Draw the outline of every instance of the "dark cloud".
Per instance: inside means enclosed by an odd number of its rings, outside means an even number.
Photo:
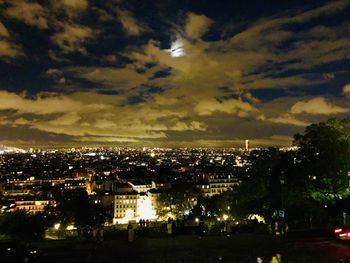
[[[100,144],[172,146],[239,146],[244,139],[251,139],[254,145],[283,145],[291,143],[291,136],[313,121],[321,121],[331,116],[348,117],[349,113],[350,29],[350,1],[285,1],[269,0],[265,1],[157,0],[100,1],[74,0],[40,1],[1,0],[0,5],[0,141],[7,144],[30,145],[50,143],[57,145],[87,145]]]

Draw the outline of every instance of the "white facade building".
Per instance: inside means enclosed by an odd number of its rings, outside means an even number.
[[[157,218],[156,213],[152,205],[152,201],[146,194],[142,195],[136,192],[126,193],[116,194],[114,198],[114,218],[113,223],[125,224],[131,221],[138,221],[141,219],[150,220],[154,220]]]

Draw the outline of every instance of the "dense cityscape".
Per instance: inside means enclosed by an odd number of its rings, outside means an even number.
[[[56,205],[57,201],[53,196],[53,192],[62,192],[74,189],[85,189],[93,202],[102,203],[104,207],[115,220],[125,219],[127,208],[119,211],[118,204],[114,204],[117,193],[129,203],[128,197],[142,202],[140,198],[144,196],[153,200],[151,207],[146,209],[156,210],[156,202],[154,196],[163,189],[171,188],[171,184],[189,184],[198,188],[204,196],[209,197],[237,188],[239,184],[241,171],[247,168],[246,158],[250,150],[247,145],[247,148],[239,149],[192,149],[108,148],[91,148],[51,149],[47,150],[31,149],[27,151],[20,149],[3,148],[1,158],[1,192],[11,203],[3,206],[2,211],[24,210],[31,213],[44,212],[46,205]],[[144,214],[134,210],[130,219],[142,218],[156,220],[156,215]],[[142,203],[134,206],[142,210]]]
[[[100,241],[127,230],[128,241],[133,243],[136,235],[146,237],[161,233],[169,236],[192,234],[203,235],[229,235],[233,233],[250,232],[289,237],[288,232],[300,229],[334,229],[341,240],[349,240],[350,234],[337,226],[349,224],[349,214],[350,174],[349,120],[331,119],[325,122],[308,126],[303,135],[295,134],[294,147],[274,148],[250,148],[249,139],[242,142],[243,148],[212,149],[206,148],[114,148],[24,149],[2,146],[0,155],[1,197],[0,231],[3,238],[10,237],[26,240],[64,240],[68,239]]]

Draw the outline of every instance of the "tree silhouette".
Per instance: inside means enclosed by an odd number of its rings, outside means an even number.
[[[300,172],[308,181],[313,198],[322,201],[336,201],[349,195],[349,180],[348,173],[350,170],[350,119],[341,120],[331,119],[327,121],[311,125],[306,128],[304,135],[296,134],[294,143],[299,147]]]

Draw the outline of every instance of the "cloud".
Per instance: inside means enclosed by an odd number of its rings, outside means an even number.
[[[343,89],[343,94],[347,94],[345,95],[350,94],[350,84],[348,84],[344,86]]]
[[[50,68],[45,72],[47,77],[52,80],[56,83],[61,84],[65,84],[66,82],[66,78],[64,76],[63,72],[61,70],[54,68]]]
[[[23,56],[23,53],[19,45],[15,44],[12,39],[9,32],[3,23],[2,24],[0,20],[0,59],[15,58],[21,56]]]
[[[259,75],[253,75],[246,78],[245,78],[244,82],[244,86],[247,88],[252,89],[257,89],[276,88],[291,87],[296,86],[305,85],[309,82],[307,78],[306,77],[298,76],[282,77],[278,78],[274,78],[257,74]]]
[[[186,140],[174,141],[170,140],[162,141],[156,144],[157,145],[163,147],[207,147],[209,148],[214,147],[223,148],[236,147],[245,148],[245,139],[197,139],[195,140]],[[261,138],[249,139],[249,141],[251,148],[276,146],[277,147],[285,147],[292,146],[293,138],[292,136],[276,135],[271,135],[273,136],[265,137]],[[143,145],[148,145],[155,146],[147,142],[142,142]]]
[[[64,73],[60,70],[55,68],[48,68],[50,69],[46,70],[46,75],[51,76],[60,76]]]
[[[310,39],[306,42],[295,37],[298,33],[291,31],[287,31],[286,26],[293,22],[310,19],[325,12],[320,11],[309,14],[302,13],[298,19],[289,16],[260,20],[240,33],[236,34],[231,39],[206,42],[200,39],[194,42],[177,35],[171,46],[175,46],[175,43],[179,43],[176,48],[182,51],[175,51],[178,55],[174,56],[174,50],[162,49],[156,41],[152,40],[139,49],[130,49],[125,55],[132,60],[134,65],[141,66],[152,63],[171,69],[171,74],[165,78],[153,82],[159,86],[167,84],[176,87],[176,92],[179,96],[188,94],[213,98],[222,96],[217,87],[230,87],[234,90],[262,89],[271,88],[275,89],[288,88],[320,84],[326,81],[325,79],[315,79],[311,74],[307,75],[297,72],[290,76],[285,72],[292,69],[313,67],[336,61],[347,57],[350,52],[345,32],[334,39],[316,40]],[[290,49],[283,48],[282,42],[292,39]],[[202,72],[211,72],[206,75]],[[326,34],[321,37],[327,38]],[[323,10],[328,10],[324,6]]]
[[[168,130],[177,131],[204,131],[207,129],[207,125],[203,123],[196,121],[191,121],[190,123],[182,122],[178,122],[173,126],[169,128],[168,129]]]
[[[6,40],[1,40],[0,38],[0,59],[9,58],[15,58],[20,56],[23,55],[19,47]]]
[[[118,9],[117,12],[117,17],[127,35],[134,36],[138,36],[147,31],[147,26],[141,23],[134,17],[132,15],[129,11],[125,10]]]
[[[123,54],[133,61],[133,65],[141,67],[152,63],[161,67],[171,69],[171,74],[161,79],[153,80],[153,85],[172,87],[165,92],[168,98],[185,97],[188,104],[196,107],[197,102],[219,98],[223,96],[230,97],[228,93],[223,94],[219,87],[229,87],[233,95],[242,94],[247,90],[266,89],[291,89],[295,87],[303,87],[320,84],[327,81],[323,78],[316,78],[311,74],[305,74],[297,72],[286,74],[289,70],[301,68],[308,69],[345,58],[350,55],[346,31],[346,25],[342,25],[338,34],[331,39],[327,35],[328,30],[335,31],[332,27],[318,34],[314,34],[306,41],[298,37],[299,32],[293,31],[289,25],[309,21],[323,15],[340,11],[343,4],[327,4],[318,8],[295,15],[284,13],[282,16],[262,19],[250,25],[246,29],[226,40],[220,40],[207,42],[200,39],[200,34],[193,34],[197,37],[196,41],[190,41],[177,33],[176,40],[169,44],[182,43],[177,45],[181,52],[181,56],[174,56],[172,50],[162,49],[158,41],[152,40],[139,49],[131,48]],[[193,23],[193,25],[202,25],[198,28],[206,28],[203,23]],[[192,15],[194,21],[202,21],[196,15]],[[288,40],[290,45],[285,49],[283,43]],[[205,32],[201,29],[197,32]]]
[[[335,78],[335,74],[333,73],[324,73],[323,76],[325,79],[329,81],[334,79]]]
[[[120,68],[106,67],[73,67],[64,69],[65,72],[79,78],[93,82],[98,83],[108,88],[123,92],[127,91],[140,86],[147,83],[151,73],[147,74],[139,73],[131,67]]]
[[[88,8],[89,2],[88,0],[59,0],[59,1],[64,9],[71,14],[74,14],[85,11]]]
[[[243,139],[249,138],[254,145],[285,145],[291,143],[291,133],[303,131],[304,126],[327,117],[331,114],[349,113],[345,106],[346,98],[327,100],[323,97],[309,98],[308,94],[317,94],[317,84],[329,84],[332,79],[336,80],[340,74],[330,71],[328,64],[350,58],[350,47],[348,43],[349,25],[341,21],[336,25],[317,25],[318,17],[336,13],[346,6],[346,1],[334,1],[317,8],[281,13],[255,21],[243,23],[244,27],[236,27],[231,36],[226,34],[224,39],[211,38],[210,42],[203,36],[213,27],[216,36],[220,36],[220,22],[201,14],[187,13],[184,21],[177,25],[167,17],[153,28],[154,23],[146,24],[148,17],[139,17],[124,8],[131,7],[119,0],[94,6],[95,1],[58,0],[54,1],[40,1],[44,10],[34,9],[33,18],[42,18],[37,21],[7,15],[6,26],[0,23],[0,58],[16,58],[22,50],[14,41],[21,38],[8,18],[17,19],[27,25],[49,30],[35,33],[44,34],[57,48],[48,47],[50,51],[44,50],[53,61],[49,68],[40,69],[44,83],[67,93],[40,93],[29,98],[25,93],[18,94],[0,90],[0,111],[6,112],[0,122],[4,126],[53,136],[76,143],[89,144],[113,143],[197,146],[204,145],[212,146],[243,145]],[[10,8],[20,6],[20,2],[32,4],[36,1],[16,1],[6,1]],[[120,26],[125,32],[124,36],[116,36]],[[342,94],[349,94],[350,90],[345,86]],[[95,18],[101,18],[94,21],[87,17],[90,13]],[[31,48],[24,38],[23,47]],[[74,52],[85,55],[83,59]],[[60,21],[62,15],[67,22]],[[304,27],[299,24],[308,22]]]
[[[250,147],[260,147],[275,146],[280,147],[287,146],[292,146],[293,138],[292,136],[278,135],[272,135],[272,136],[264,138],[262,138],[254,139],[250,140]]]
[[[347,0],[338,0],[340,1],[335,1],[329,2],[322,6],[305,12],[292,18],[292,22],[297,23],[304,23],[323,15],[330,15],[338,12],[343,10],[350,5],[350,2]]]
[[[5,91],[0,91],[0,110],[4,110],[14,112],[8,114],[8,120],[4,119],[4,124],[12,126],[26,126],[37,130],[55,134],[61,134],[80,138],[84,136],[93,137],[106,137],[143,139],[158,138],[165,138],[168,131],[206,131],[206,124],[195,120],[184,120],[184,114],[180,112],[160,107],[158,104],[150,103],[145,105],[141,104],[137,106],[130,105],[120,106],[115,103],[119,100],[118,95],[107,95],[92,93],[74,93],[67,95],[47,94],[43,94],[31,99],[26,98],[24,94],[17,94]]]
[[[192,39],[196,39],[200,38],[203,34],[207,32],[209,28],[213,21],[209,18],[204,15],[200,15],[193,13],[188,13],[187,15],[187,19],[185,27],[186,35]]]
[[[51,96],[43,98],[39,96],[33,100],[25,98],[23,95],[18,95],[18,94],[5,91],[0,91],[0,110],[14,110],[20,113],[48,114],[69,112],[77,110],[82,106],[80,102],[71,99],[66,97],[60,96]]]
[[[308,125],[312,123],[301,120],[298,119],[294,116],[288,113],[287,113],[274,117],[267,119],[269,121],[275,123],[291,125],[298,126],[303,126],[303,127]]]
[[[16,119],[10,123],[14,126],[17,126],[30,125],[31,122],[28,120],[22,117],[21,117],[17,119]],[[8,122],[7,124],[9,124]]]
[[[7,29],[3,23],[2,24],[0,20],[0,37],[10,38],[9,37],[10,35]]]
[[[343,59],[349,58],[349,48],[347,37],[349,33],[348,27],[346,23],[338,25],[337,27],[327,27],[319,28],[319,26],[309,29],[309,27],[304,31],[294,31],[288,28],[296,24],[305,23],[319,17],[336,13],[343,10],[347,6],[349,6],[349,1],[334,1],[314,9],[294,15],[290,15],[286,14],[272,18],[265,18],[257,21],[241,32],[230,38],[230,48],[238,50],[242,52],[253,51],[261,53],[265,52],[271,55],[266,57],[270,64],[267,69],[272,73],[283,72],[293,69],[308,69],[315,66],[333,62]],[[286,41],[290,41],[290,47],[284,48],[281,44]],[[221,48],[225,48],[225,43],[223,43]],[[281,63],[284,67],[278,67]],[[330,30],[334,34],[329,34]]]
[[[73,125],[78,123],[81,119],[77,112],[71,112],[67,113],[64,113],[66,114],[62,115],[55,119],[50,121],[49,123],[53,125],[64,126],[69,125]]]
[[[209,99],[211,100],[203,101],[199,102],[195,108],[195,111],[200,115],[206,116],[211,115],[212,115],[216,112],[220,112],[228,114],[232,114],[240,117],[244,117],[248,116],[251,112],[256,112],[257,110],[248,103],[233,99],[234,100],[229,100],[221,102],[218,101],[214,99]]]
[[[339,37],[335,39],[309,40],[301,40],[293,44],[291,50],[285,54],[285,59],[298,61],[287,66],[286,68],[291,69],[304,69],[311,68],[316,66],[334,62],[341,60],[350,58],[349,51],[350,53],[350,48],[348,40],[345,36],[343,37]]]
[[[304,113],[314,115],[328,115],[344,113],[349,112],[349,109],[334,105],[327,101],[326,100],[325,98],[321,97],[317,97],[311,99],[307,101],[302,101],[298,102],[292,106],[290,112],[293,114],[299,114]]]
[[[126,143],[136,143],[138,142],[143,143],[138,139],[132,138],[118,137],[108,136],[103,137],[105,136],[96,137],[98,136],[85,136],[83,137],[79,137],[75,139],[76,141],[80,142],[84,142],[103,143],[121,143],[125,144]]]
[[[181,41],[184,55],[175,57],[172,54],[168,49],[161,49],[157,42],[151,41],[146,45],[137,51],[132,50],[126,54],[135,64],[141,67],[150,63],[157,65],[162,68],[171,68],[171,74],[164,78],[153,80],[153,83],[158,86],[169,86],[176,87],[176,91],[169,90],[168,97],[185,96],[193,96],[199,100],[218,97],[222,95],[218,87],[228,86],[234,89],[245,87],[242,78],[244,77],[241,72],[249,71],[261,64],[266,62],[267,58],[263,53],[237,52],[233,50],[226,52],[217,51],[216,47],[217,43],[211,43],[200,41],[193,43],[182,38],[176,41]]]
[[[8,2],[11,6],[4,10],[4,14],[9,17],[20,21],[30,26],[36,27],[40,29],[48,29],[47,13],[43,7],[39,3],[35,3],[25,0],[12,0]]]
[[[85,54],[86,50],[84,46],[85,41],[93,36],[94,31],[88,27],[76,24],[68,23],[61,23],[60,25],[61,31],[57,33],[51,37],[52,42],[61,48],[64,53],[71,53],[76,52]]]

